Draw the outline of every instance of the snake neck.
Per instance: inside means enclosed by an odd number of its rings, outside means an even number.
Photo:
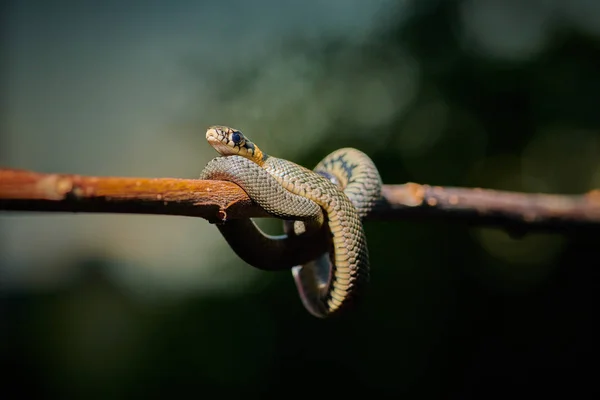
[[[247,157],[257,164],[262,167],[264,167],[266,162],[270,157],[265,153],[257,146],[253,143],[253,150],[252,154],[248,153]]]

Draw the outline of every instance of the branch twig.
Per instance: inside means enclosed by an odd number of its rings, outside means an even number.
[[[45,174],[22,170],[0,169],[0,210],[28,211],[159,214],[201,217],[213,223],[228,219],[267,217],[267,213],[251,201],[242,189],[231,182],[165,178],[96,177],[75,175]],[[408,183],[397,185],[384,185],[381,200],[369,219],[414,219],[457,220],[464,223],[489,226],[501,226],[516,232],[535,230],[544,230],[562,232],[577,229],[591,229],[600,231],[600,190],[591,191],[583,195],[574,196],[509,192],[481,189],[441,187]]]

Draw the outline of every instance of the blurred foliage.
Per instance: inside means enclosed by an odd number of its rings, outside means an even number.
[[[238,296],[207,296],[150,303],[138,303],[106,276],[113,259],[83,259],[77,267],[86,271],[65,290],[49,293],[2,293],[2,339],[3,387],[40,397],[85,398],[165,397],[186,390],[194,396],[284,397],[345,396],[362,393],[375,397],[404,395],[408,398],[486,398],[493,395],[568,393],[574,396],[596,390],[591,367],[599,354],[592,332],[599,270],[597,238],[532,235],[517,240],[500,231],[438,223],[366,222],[373,271],[370,292],[360,311],[341,319],[320,321],[303,310],[289,274],[268,274]],[[343,85],[348,105],[361,77],[382,73],[395,79],[384,80],[388,93],[412,93],[371,107],[399,106],[385,111],[389,118],[364,124],[373,134],[354,137],[356,108],[338,106],[324,134],[294,161],[310,167],[330,151],[346,145],[361,148],[373,157],[386,183],[413,181],[443,185],[481,186],[523,191],[583,192],[600,183],[600,112],[600,40],[565,22],[550,33],[543,49],[525,58],[511,59],[484,55],[456,34],[463,2],[413,2],[401,13],[381,17],[396,23],[364,43],[329,42],[305,48],[302,42],[284,43],[289,56],[301,52],[321,65],[320,76],[313,76],[315,96],[326,96],[332,85]],[[255,80],[261,69],[251,65],[235,79],[215,75],[214,86],[226,87],[218,104],[256,89]],[[419,83],[413,87],[388,67],[402,64],[401,73],[416,68]],[[272,118],[291,118],[284,113]]]

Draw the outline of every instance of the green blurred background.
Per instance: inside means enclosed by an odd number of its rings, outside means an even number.
[[[2,118],[0,148],[1,165],[40,171],[101,175],[195,177],[216,153],[203,141],[206,126],[223,123],[241,129],[267,152],[311,167],[335,148],[353,146],[372,156],[386,183],[418,182],[439,185],[474,186],[531,192],[580,193],[600,186],[600,2],[583,0],[505,1],[252,1],[29,1],[2,1]],[[593,331],[599,273],[597,237],[536,234],[516,240],[500,230],[465,227],[455,223],[367,221],[373,280],[363,308],[343,319],[318,321],[303,309],[289,273],[258,272],[237,259],[213,226],[200,219],[164,216],[0,214],[0,347],[2,392],[66,398],[168,397],[187,391],[196,397],[237,395],[252,398],[362,394],[377,397],[485,399],[493,395],[589,394],[598,390],[593,366],[600,355]],[[281,229],[278,220],[260,223],[273,233]]]

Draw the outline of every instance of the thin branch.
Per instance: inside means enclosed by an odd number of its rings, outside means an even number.
[[[238,186],[230,182],[167,178],[107,177],[101,177],[61,174],[44,174],[24,170],[0,169],[0,210],[28,211],[107,213],[159,214],[201,217],[213,223],[228,219],[235,219],[253,217],[268,217],[267,213],[249,199],[246,193]]]
[[[231,219],[267,217],[267,213],[250,200],[241,188],[231,182],[165,178],[102,177],[56,174],[45,174],[22,170],[0,169],[0,210],[29,211],[158,214],[202,217],[213,223]],[[415,219],[454,220],[472,225],[504,227],[516,233],[534,230],[542,230],[562,232],[577,229],[591,229],[600,232],[600,190],[591,191],[583,195],[572,195],[531,194],[471,188],[442,187],[409,183],[397,185],[384,185],[381,198],[369,219],[394,220]]]
[[[502,227],[516,236],[532,231],[563,232],[582,231],[600,233],[600,190],[593,190],[581,195],[564,195],[514,192],[477,188],[442,187],[423,184],[408,183],[403,185],[387,185],[383,186],[381,203],[373,212],[372,218],[381,219],[391,218],[398,219],[425,219],[458,221],[469,225]]]

